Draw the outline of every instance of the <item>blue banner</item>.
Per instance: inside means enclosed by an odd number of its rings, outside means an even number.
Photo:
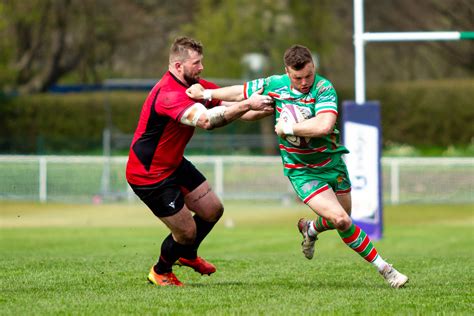
[[[353,101],[344,101],[342,115],[342,132],[344,145],[349,149],[350,153],[344,157],[349,173],[352,184],[352,212],[351,216],[355,223],[361,227],[372,239],[378,239],[382,238],[383,227],[382,214],[382,200],[381,145],[382,144],[380,106],[378,102],[367,102],[361,105],[357,104]]]

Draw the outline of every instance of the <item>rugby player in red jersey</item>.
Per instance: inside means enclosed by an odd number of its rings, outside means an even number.
[[[236,119],[254,120],[273,112],[273,101],[271,97],[257,94],[242,102],[226,103],[206,97],[201,100],[190,99],[186,94],[186,89],[195,82],[210,90],[219,86],[199,78],[203,68],[203,49],[202,44],[188,37],[179,37],[172,44],[169,57],[169,69],[151,90],[143,105],[138,124],[131,145],[126,170],[127,180],[134,192],[172,232],[162,242],[159,260],[150,270],[147,280],[157,285],[183,285],[172,272],[172,267],[175,263],[193,268],[198,273],[210,275],[216,271],[215,266],[197,255],[198,247],[212,229],[223,213],[223,205],[202,174],[183,156],[185,147],[191,138],[196,127],[208,130],[226,125]]]

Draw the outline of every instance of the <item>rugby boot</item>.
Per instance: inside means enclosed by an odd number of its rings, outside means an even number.
[[[307,259],[312,259],[314,254],[315,249],[314,248],[315,243],[318,238],[315,236],[309,236],[308,232],[309,228],[309,225],[311,225],[311,221],[303,218],[300,218],[297,225],[299,231],[303,237],[303,240],[301,244],[303,253]]]
[[[208,262],[204,259],[198,256],[194,259],[190,259],[182,258],[182,257],[177,260],[175,264],[182,266],[187,266],[193,268],[196,272],[201,273],[201,276],[205,274],[210,275],[216,271],[216,267],[212,264]]]
[[[379,272],[390,285],[393,288],[400,288],[404,286],[408,281],[408,277],[405,275],[396,270],[392,265],[388,264],[387,264],[383,270]]]
[[[153,267],[152,267],[147,278],[149,282],[159,286],[183,286],[183,283],[180,282],[174,274],[173,272],[168,272],[163,274],[159,274],[155,272]]]

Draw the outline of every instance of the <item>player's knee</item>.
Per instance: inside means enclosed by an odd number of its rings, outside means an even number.
[[[346,214],[348,213],[343,213],[336,215],[332,220],[332,221],[337,230],[344,231],[350,228],[352,222],[351,218]]]
[[[178,243],[185,245],[190,245],[194,243],[196,236],[196,230],[194,229],[187,229],[185,230],[184,230],[178,234],[175,234],[175,236],[177,240]]]
[[[223,203],[218,203],[213,209],[209,216],[208,221],[212,222],[216,222],[222,217],[224,210],[224,206],[221,204]]]
[[[220,219],[222,216],[224,212],[224,206],[221,204],[220,203],[216,211],[216,218],[217,216],[216,220]]]

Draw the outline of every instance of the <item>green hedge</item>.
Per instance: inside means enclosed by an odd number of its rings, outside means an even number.
[[[384,145],[397,144],[406,144],[414,146],[438,146],[445,147],[453,145],[458,146],[465,146],[473,142],[474,134],[474,80],[452,80],[448,81],[425,81],[384,84],[374,87],[369,87],[367,94],[367,100],[377,100],[381,104],[383,139]],[[339,89],[339,100],[354,99],[354,89]]]
[[[102,132],[109,116],[116,132],[128,134],[133,133],[137,123],[142,104],[148,92],[102,92],[71,94],[41,94],[8,98],[0,98],[0,153],[78,153],[100,151],[102,140]],[[474,80],[457,80],[453,81],[413,82],[381,85],[368,90],[367,95],[368,100],[379,100],[382,107],[382,120],[384,144],[396,143],[417,146],[433,146],[466,145],[472,142],[474,134]],[[254,133],[259,131],[258,123],[235,123],[220,130],[221,133]],[[353,98],[353,88],[345,89],[336,87],[341,101]]]
[[[11,98],[2,102],[0,123],[2,127],[0,135],[0,148],[1,152],[22,153],[60,153],[81,152],[101,149],[102,144],[102,134],[110,113],[111,120],[116,129],[124,133],[132,133],[137,123],[141,105],[146,97],[147,92],[129,92],[99,93],[48,94],[40,94]]]
[[[381,100],[383,135],[385,143],[389,142],[402,143],[417,146],[436,146],[467,145],[473,141],[474,133],[474,80],[458,80],[442,82],[437,81],[429,82],[401,83],[381,86],[369,91],[368,96],[376,100]]]

